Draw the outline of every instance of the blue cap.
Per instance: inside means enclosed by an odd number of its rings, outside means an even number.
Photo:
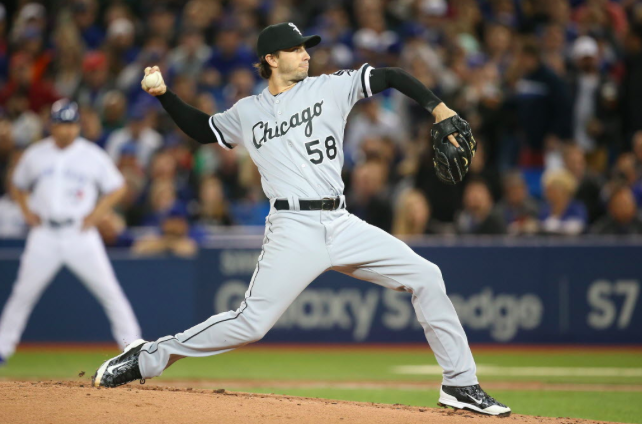
[[[57,123],[77,123],[79,120],[79,111],[78,104],[74,102],[67,99],[62,99],[57,101],[52,105],[51,112],[51,118],[52,122]]]

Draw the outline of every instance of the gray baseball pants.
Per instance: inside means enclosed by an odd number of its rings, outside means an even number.
[[[220,313],[181,333],[146,343],[142,349],[139,362],[143,378],[156,377],[177,360],[186,357],[200,357],[220,354],[259,340],[269,331],[288,307],[307,286],[324,271],[333,270],[398,291],[406,291],[412,294],[412,303],[429,344],[443,370],[443,384],[461,386],[477,384],[475,363],[464,331],[446,291],[440,268],[418,255],[403,242],[342,209],[334,211],[319,211],[275,210],[273,206],[267,218],[263,248],[243,302],[237,310]],[[298,202],[290,200],[290,207],[298,207]]]

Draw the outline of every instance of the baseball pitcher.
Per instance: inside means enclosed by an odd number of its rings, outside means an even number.
[[[400,68],[375,69],[366,63],[357,70],[344,70],[331,75],[308,77],[309,57],[307,50],[322,41],[318,35],[304,36],[293,23],[283,23],[266,27],[258,37],[259,72],[269,85],[261,94],[242,99],[227,111],[210,116],[187,105],[165,86],[157,67],[146,69],[142,85],[149,94],[154,95],[181,129],[200,143],[216,143],[226,150],[241,145],[249,152],[261,175],[262,186],[271,203],[262,250],[244,299],[237,310],[220,313],[184,332],[149,342],[139,340],[129,346],[124,353],[105,362],[97,371],[93,379],[94,386],[114,387],[134,380],[155,377],[180,358],[215,355],[260,340],[301,292],[322,272],[333,270],[392,289],[411,293],[417,317],[443,371],[443,383],[439,400],[441,404],[491,415],[509,415],[511,410],[485,393],[478,384],[475,364],[465,334],[446,291],[440,268],[415,253],[403,242],[347,212],[341,176],[344,132],[347,117],[356,102],[392,87],[415,100],[433,114],[437,123],[432,133],[436,171],[442,181],[452,184],[462,181],[476,146],[468,125],[416,79]]]

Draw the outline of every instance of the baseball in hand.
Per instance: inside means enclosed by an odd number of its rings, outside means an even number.
[[[144,81],[145,86],[149,89],[158,87],[162,84],[163,80],[160,72],[155,72],[149,74],[145,76]]]

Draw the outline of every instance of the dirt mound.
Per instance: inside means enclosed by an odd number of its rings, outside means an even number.
[[[190,388],[166,387],[149,384],[143,386],[135,383],[115,389],[95,389],[87,382],[63,381],[30,382],[24,381],[0,382],[0,423],[22,424],[43,423],[59,424],[94,423],[125,424],[150,423],[159,424],[204,423],[223,422],[228,424],[239,423],[354,423],[361,424],[406,423],[457,424],[483,421],[487,423],[580,424],[597,423],[593,421],[568,418],[553,418],[513,415],[508,418],[485,417],[467,412],[442,409],[328,400],[276,395],[254,394]]]

